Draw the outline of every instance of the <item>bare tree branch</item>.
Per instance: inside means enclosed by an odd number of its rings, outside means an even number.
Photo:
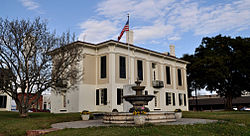
[[[18,109],[21,116],[26,117],[29,109],[32,105],[38,101],[41,96],[43,91],[57,87],[61,81],[69,81],[72,79],[76,80],[79,79],[79,70],[74,67],[81,58],[80,56],[82,47],[74,44],[69,44],[75,36],[71,36],[70,32],[64,33],[60,37],[56,36],[55,32],[52,33],[48,31],[47,24],[45,21],[41,21],[39,17],[33,21],[25,20],[16,20],[8,21],[10,20],[0,18],[0,74],[5,75],[1,79],[0,90],[11,96],[15,100]],[[9,74],[3,73],[7,69],[11,73]],[[74,86],[71,83],[68,87]]]

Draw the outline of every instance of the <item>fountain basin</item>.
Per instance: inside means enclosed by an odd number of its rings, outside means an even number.
[[[136,95],[130,95],[126,96],[123,96],[124,99],[129,102],[133,105],[139,105],[137,106],[142,105],[140,106],[144,105],[147,105],[149,101],[150,101],[156,96],[152,95],[138,95],[140,96]]]
[[[145,123],[163,123],[176,121],[175,113],[173,112],[157,111],[153,111],[142,115],[133,115],[133,113],[127,113],[123,112],[115,113],[107,113],[103,118],[103,123],[112,124],[134,124],[134,117],[137,116],[144,116],[145,118]]]
[[[145,86],[132,86],[132,88],[135,92],[136,90],[136,95],[142,95],[142,92],[144,91],[141,91],[145,89]]]

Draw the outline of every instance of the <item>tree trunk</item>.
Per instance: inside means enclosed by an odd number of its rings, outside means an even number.
[[[23,110],[19,111],[20,117],[25,118],[29,115],[28,114],[27,110],[23,108]]]
[[[226,96],[225,109],[226,110],[232,110],[232,96]]]
[[[23,118],[26,118],[28,115],[28,111],[26,107],[23,105],[19,103],[21,102],[16,102],[18,111],[19,111],[19,116]]]

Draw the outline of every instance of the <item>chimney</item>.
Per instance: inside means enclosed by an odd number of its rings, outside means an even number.
[[[170,54],[171,56],[175,56],[175,46],[173,45],[168,46],[170,47]]]
[[[133,36],[134,32],[131,30],[127,31],[126,32],[126,43],[131,44],[133,44]]]

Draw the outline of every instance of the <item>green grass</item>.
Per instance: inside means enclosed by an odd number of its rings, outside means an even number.
[[[221,111],[217,112],[184,112],[183,114],[184,118],[196,118],[213,119],[222,120],[230,122],[230,123],[243,124],[249,127],[250,127],[250,112],[248,111]]]
[[[50,128],[50,125],[54,123],[67,121],[80,120],[80,116],[79,113],[61,114],[41,113],[29,113],[29,117],[25,118],[20,118],[18,113],[16,112],[5,112],[1,111],[0,114],[0,134],[7,135],[7,136],[11,135],[16,136],[22,136],[26,134],[26,130],[41,129]]]
[[[65,136],[69,135],[76,136],[86,135],[91,136],[124,136],[122,135],[131,136],[167,136],[165,135],[174,136],[184,136],[182,135],[189,136],[250,136],[250,112],[227,111],[223,112],[183,112],[183,116],[186,118],[197,118],[216,119],[220,121],[216,123],[205,124],[185,125],[164,125],[160,126],[150,125],[146,125],[141,127],[135,126],[137,127],[119,127],[115,126],[111,127],[97,127],[77,129],[66,129],[55,132],[50,133],[45,136]]]
[[[160,125],[162,126],[154,125],[147,125],[139,127],[120,127],[116,126],[108,127],[95,127],[79,129],[66,129],[54,132],[47,134],[49,136],[76,136],[80,135],[97,136],[124,136],[122,135],[131,136],[144,136],[148,135],[153,136],[164,136],[168,135],[173,136],[183,136],[181,135],[190,136],[205,136],[209,135],[213,136],[250,136],[250,112],[227,111],[223,112],[183,112],[183,117],[194,118],[201,118],[216,119],[221,121],[214,123],[207,124],[185,125]],[[0,112],[0,134],[9,135],[14,135],[16,136],[21,135],[25,135],[26,130],[38,129],[42,129],[49,128],[51,124],[58,122],[77,120],[80,120],[80,116],[79,113],[61,114],[39,113],[30,113],[30,118],[19,118],[18,113],[12,112]]]

